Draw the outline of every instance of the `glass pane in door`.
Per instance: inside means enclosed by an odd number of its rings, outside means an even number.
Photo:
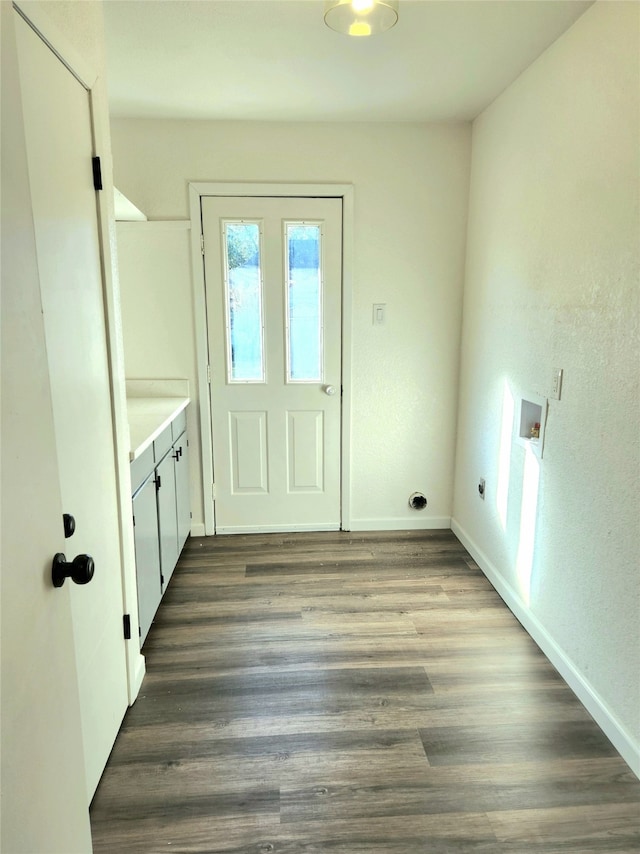
[[[229,382],[265,382],[264,351],[264,332],[260,232],[259,223],[226,221],[224,225],[223,241],[224,245],[227,358],[227,376]]]
[[[323,327],[322,308],[321,229],[320,224],[286,223],[285,230],[286,251],[287,311],[287,382],[318,382],[322,380],[322,365]]]

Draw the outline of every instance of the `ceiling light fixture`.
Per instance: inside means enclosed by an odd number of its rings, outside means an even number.
[[[324,18],[326,25],[338,32],[352,36],[368,36],[383,32],[393,27],[398,19],[398,0],[325,0],[325,9]]]

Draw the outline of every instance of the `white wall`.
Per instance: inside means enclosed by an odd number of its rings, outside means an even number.
[[[474,122],[454,515],[454,526],[483,566],[628,759],[635,762],[640,735],[639,504],[638,494],[640,415],[638,388],[638,176],[638,5],[631,3],[597,3]],[[510,441],[511,420],[502,421],[505,389],[516,398],[530,393],[548,396],[553,366],[565,369],[562,400],[550,400],[545,447],[536,491],[536,461],[525,461],[526,450]],[[487,500],[478,499],[478,478],[487,478]],[[531,564],[529,539],[535,527],[535,550]]]
[[[185,222],[121,222],[117,224],[119,270],[126,375],[128,379],[162,378],[167,379],[190,379],[190,396],[193,400],[187,415],[190,452],[191,508],[193,523],[192,532],[203,535],[202,463],[200,454],[196,354],[194,345],[190,231]]]
[[[75,0],[20,0],[20,5],[31,18],[39,23],[43,14],[64,38],[67,57],[71,50],[85,62],[91,63],[92,68],[101,72],[106,62],[102,0],[92,0],[80,3]]]
[[[152,219],[188,218],[188,181],[267,181],[314,183],[353,183],[355,190],[355,274],[353,302],[352,528],[388,528],[448,526],[451,514],[461,304],[468,183],[470,130],[468,126],[332,124],[226,123],[140,120],[114,120],[112,126],[116,186]],[[430,501],[426,510],[418,513],[407,508],[410,493],[423,490]],[[372,303],[387,303],[386,326],[372,327]],[[145,344],[150,355],[155,347],[150,338]],[[179,285],[174,298],[184,295]]]

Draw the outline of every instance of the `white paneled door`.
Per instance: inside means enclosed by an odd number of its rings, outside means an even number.
[[[96,571],[90,583],[80,586],[68,579],[59,595],[70,596],[75,655],[79,690],[88,803],[92,798],[128,704],[121,569],[110,389],[95,191],[92,172],[93,147],[90,94],[22,19],[15,19],[30,183],[62,502],[64,512],[75,517],[76,531],[66,542],[66,559],[85,553],[93,557]]]
[[[340,492],[342,199],[332,198],[254,198],[202,197],[202,214],[208,331],[215,490],[216,533],[260,531],[339,530],[341,521]]]

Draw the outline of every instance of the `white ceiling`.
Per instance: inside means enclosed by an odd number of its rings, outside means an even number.
[[[333,32],[323,23],[323,0],[105,0],[105,10],[110,101],[113,116],[194,119],[288,121],[454,121],[473,119],[589,7],[589,0],[400,0],[399,22],[392,30],[374,37],[355,39]]]

